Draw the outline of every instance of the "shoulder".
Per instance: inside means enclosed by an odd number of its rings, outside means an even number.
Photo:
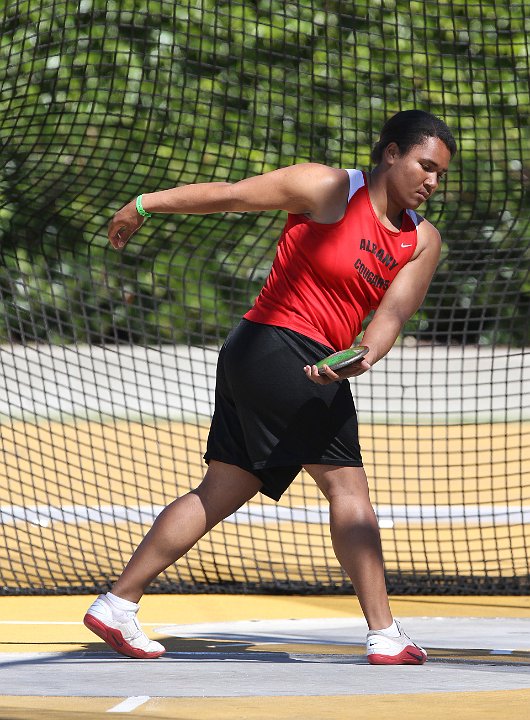
[[[437,245],[441,243],[441,235],[435,226],[423,217],[418,215],[419,222],[417,226],[418,238],[418,242],[435,244]]]
[[[441,249],[441,235],[435,226],[423,217],[416,213],[414,213],[417,219],[416,223],[417,235],[417,247],[412,259],[415,259],[420,253],[424,253],[438,257],[439,257]]]
[[[434,225],[414,211],[407,210],[408,215],[414,220],[416,226],[417,240],[416,247],[410,261],[415,267],[426,266],[436,266],[440,258],[441,252],[441,235]]]
[[[332,223],[342,219],[347,206],[350,188],[350,176],[347,170],[332,167],[317,163],[304,163],[292,166],[289,170],[290,179],[295,181],[303,187],[303,191],[311,200],[310,210],[307,214],[312,220],[321,223]]]
[[[294,177],[294,176],[312,183],[316,182],[326,188],[342,187],[349,184],[349,176],[347,170],[332,167],[318,163],[309,162],[307,163],[300,163],[284,168],[283,171]]]

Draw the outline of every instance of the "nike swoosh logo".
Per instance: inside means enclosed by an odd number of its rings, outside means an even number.
[[[408,651],[407,650],[407,654],[418,661],[419,662],[423,661],[424,659],[423,655],[422,654],[418,654]]]
[[[407,248],[412,246],[412,244],[407,244],[401,243],[401,247],[403,248]]]
[[[112,633],[111,636],[117,647],[122,647],[124,644],[122,640],[115,634]]]

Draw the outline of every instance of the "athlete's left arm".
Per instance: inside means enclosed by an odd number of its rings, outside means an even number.
[[[394,344],[407,320],[416,312],[423,302],[440,258],[441,246],[440,234],[432,224],[424,219],[418,227],[418,241],[416,250],[411,260],[401,269],[388,289],[364,334],[361,344],[369,346],[370,351],[365,358],[368,364],[372,365],[387,354]]]
[[[418,227],[418,243],[412,259],[401,269],[386,292],[363,336],[362,343],[371,349],[361,361],[336,373],[327,368],[325,375],[319,375],[316,365],[306,365],[304,371],[308,378],[319,385],[326,385],[331,382],[361,375],[371,368],[373,364],[385,356],[395,343],[404,325],[422,304],[440,259],[441,240],[439,231],[427,220],[423,220]]]
[[[407,320],[415,313],[423,301],[440,258],[441,240],[439,232],[427,220],[423,220],[418,227],[418,241],[416,250],[411,260],[401,269],[385,294],[363,336],[362,344],[369,347],[369,352],[361,361],[336,373],[327,368],[325,376],[319,376],[316,366],[306,366],[304,370],[308,378],[320,385],[351,377],[359,376],[369,370],[373,364],[386,355],[394,344]]]

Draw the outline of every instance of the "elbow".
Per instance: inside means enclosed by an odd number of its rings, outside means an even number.
[[[233,183],[223,183],[224,187],[224,193],[226,208],[227,206],[229,212],[247,212],[252,209],[252,204],[247,196],[244,187],[241,187],[241,181]]]

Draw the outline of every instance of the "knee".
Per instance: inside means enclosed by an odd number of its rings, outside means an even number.
[[[311,475],[319,488],[330,504],[333,503],[353,503],[357,505],[370,504],[369,489],[366,475],[363,468],[351,467],[323,468],[323,466],[308,466],[306,469]]]

